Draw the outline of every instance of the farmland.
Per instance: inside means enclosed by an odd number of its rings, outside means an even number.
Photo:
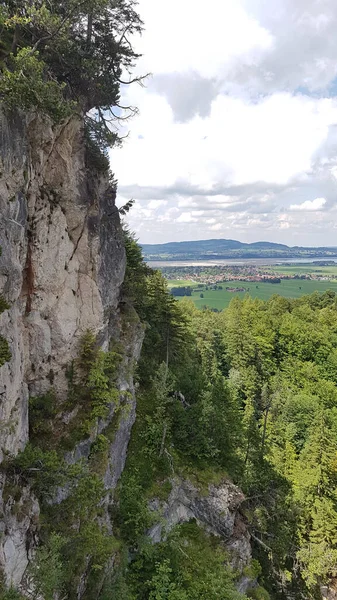
[[[173,287],[183,287],[187,286],[196,287],[196,285],[197,285],[195,281],[190,279],[173,279],[168,281],[168,286],[170,290]]]
[[[278,273],[286,275],[300,275],[309,274],[313,276],[321,277],[328,276],[330,277],[334,275],[337,280],[337,265],[322,266],[316,265],[313,263],[307,263],[309,264],[293,265],[273,265],[267,268],[274,273]]]
[[[264,300],[268,300],[272,295],[277,294],[284,297],[295,298],[312,293],[316,291],[323,292],[329,289],[337,292],[337,281],[322,281],[289,279],[291,280],[281,280],[281,283],[275,284],[260,282],[259,283],[243,281],[235,281],[235,287],[245,288],[251,297]],[[192,292],[191,298],[199,309],[205,306],[219,310],[227,308],[233,297],[238,296],[243,299],[245,292],[230,292],[226,290],[227,285],[232,287],[232,282],[226,282],[222,284],[222,289],[215,290],[204,287]],[[192,282],[178,280],[174,282],[175,286],[182,285],[188,285]],[[194,291],[197,287],[194,283]],[[199,297],[201,293],[204,297]],[[170,281],[172,287],[173,281]],[[181,300],[182,296],[177,299]]]

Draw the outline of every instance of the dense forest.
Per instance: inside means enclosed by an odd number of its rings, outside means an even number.
[[[139,367],[140,387],[138,420],[133,435],[127,466],[120,489],[120,515],[125,519],[120,531],[133,544],[147,522],[140,523],[142,492],[147,498],[151,485],[164,486],[169,478],[172,460],[176,472],[188,472],[210,481],[215,477],[229,477],[245,491],[246,499],[243,508],[255,548],[255,556],[262,568],[262,582],[273,598],[319,596],[319,586],[336,576],[337,548],[337,512],[336,508],[337,460],[337,297],[331,292],[287,300],[276,295],[267,302],[245,298],[233,299],[228,309],[220,313],[197,310],[189,299],[178,304],[167,294],[164,281],[156,271],[144,278],[142,294],[137,289],[137,309],[149,326]],[[202,592],[190,591],[185,579],[184,567],[176,566],[169,540],[164,548],[152,551],[156,556],[152,558],[153,578],[157,581],[159,565],[171,583],[174,594],[148,596],[155,598],[203,598]],[[148,597],[139,583],[139,556],[126,581],[139,598]],[[171,390],[180,390],[186,400],[185,406],[171,394]],[[229,598],[228,592],[219,593],[215,588],[207,598]],[[131,487],[138,499],[130,504]],[[181,582],[181,592],[176,591],[177,582]],[[160,451],[163,441],[167,452]]]

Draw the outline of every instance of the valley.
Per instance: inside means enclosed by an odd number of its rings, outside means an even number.
[[[316,292],[321,293],[330,290],[337,293],[337,263],[331,261],[325,262],[321,261],[302,264],[289,264],[261,265],[251,264],[204,267],[206,266],[162,267],[161,270],[168,282],[168,286],[172,294],[180,300],[184,297],[189,297],[199,309],[205,307],[217,310],[226,309],[234,296],[242,297],[246,294],[261,300],[267,300],[276,294],[286,298],[296,298]],[[182,290],[187,292],[182,294]]]

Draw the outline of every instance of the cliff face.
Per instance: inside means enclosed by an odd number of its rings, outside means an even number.
[[[126,264],[126,259],[118,211],[115,205],[115,195],[107,178],[87,168],[81,123],[74,118],[56,128],[36,117],[10,119],[1,114],[0,127],[0,237],[2,252],[0,259],[0,291],[11,306],[0,317],[1,334],[8,340],[12,357],[0,370],[0,459],[15,456],[28,442],[28,397],[40,395],[53,388],[59,402],[66,398],[68,388],[66,370],[78,354],[79,340],[88,329],[95,334],[102,349],[107,350],[111,340],[119,340],[124,349],[117,385],[126,409],[119,420],[115,438],[109,449],[110,458],[104,479],[107,491],[114,488],[123,469],[131,429],[135,416],[135,400],[131,367],[139,355],[143,332],[136,317],[131,324],[123,322],[118,305]],[[8,584],[19,585],[34,547],[37,529],[39,505],[28,489],[22,490],[16,498],[6,492],[6,476],[3,472],[0,501],[1,521],[0,564]],[[71,462],[87,457],[94,439],[92,435],[68,453],[67,460]],[[96,436],[113,420],[114,410],[112,405],[109,416],[97,426]]]
[[[1,397],[0,416],[2,425],[1,436],[1,452],[15,453],[24,447],[28,437],[28,396],[42,394],[52,385],[60,396],[65,395],[67,388],[65,370],[78,351],[78,341],[85,330],[89,329],[97,335],[103,347],[107,347],[111,334],[111,319],[116,317],[120,289],[125,271],[125,255],[118,213],[114,203],[114,196],[105,177],[92,177],[85,164],[85,153],[80,122],[73,119],[53,130],[48,122],[36,118],[8,120],[1,116],[0,242],[2,247],[0,262],[0,289],[12,307],[1,317],[1,328],[10,345],[12,360],[0,370]]]

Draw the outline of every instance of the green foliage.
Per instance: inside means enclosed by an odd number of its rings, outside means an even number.
[[[252,579],[256,579],[260,576],[262,572],[262,568],[260,564],[256,559],[252,559],[250,565],[244,568],[244,574]]]
[[[254,588],[252,588],[247,591],[248,598],[250,598],[253,600],[270,600],[270,596],[267,590],[261,586],[257,586]]]
[[[188,596],[184,590],[179,590],[177,585],[173,580],[173,571],[170,567],[168,558],[161,563],[156,563],[155,569],[156,567],[155,573],[152,578],[148,583],[150,589],[149,600],[187,600]]]
[[[11,359],[11,354],[7,340],[2,336],[0,334],[0,367]],[[0,295],[0,314],[9,308],[9,304],[6,301],[2,295]],[[1,255],[1,247],[0,249],[0,257]]]
[[[2,336],[0,334],[0,367],[11,359],[11,354],[7,340]]]
[[[114,421],[93,442],[87,464],[67,465],[57,452],[28,445],[14,462],[14,475],[31,485],[43,505],[43,534],[45,543],[38,558],[43,564],[46,556],[55,561],[55,578],[39,569],[47,587],[46,597],[58,589],[71,599],[85,571],[88,575],[87,600],[97,598],[101,589],[101,600],[240,600],[226,553],[220,541],[191,522],[166,533],[159,544],[151,544],[145,532],[162,517],[149,509],[149,499],[167,500],[174,476],[188,479],[198,488],[201,496],[230,476],[246,494],[240,508],[251,534],[254,558],[243,574],[260,582],[247,593],[254,600],[314,597],[319,586],[337,576],[337,375],[337,302],[330,293],[286,301],[275,296],[269,301],[234,298],[227,312],[198,311],[190,301],[176,302],[169,293],[161,274],[148,271],[134,238],[126,232],[127,272],[122,301],[124,319],[135,318],[129,303],[134,302],[145,327],[145,339],[138,370],[137,415],[128,450],[127,462],[111,509],[115,539],[102,524],[107,497],[102,478],[107,466],[109,447],[122,416],[116,382],[121,357],[118,351],[102,352],[90,331],[81,340],[79,357],[69,374],[70,392],[66,410],[78,409],[72,442],[93,432],[97,422],[114,409]],[[31,426],[34,443],[47,436],[51,421],[56,431],[60,421],[52,393],[44,397],[31,399]],[[66,492],[59,505],[48,502],[60,485]],[[118,568],[108,576],[106,566],[116,552]],[[57,549],[50,550],[54,539],[63,541]]]
[[[31,568],[31,574],[40,593],[48,600],[52,600],[61,589],[72,598],[84,570],[89,567],[88,585],[96,590],[98,575],[118,548],[118,544],[113,536],[100,524],[101,506],[106,494],[101,476],[91,471],[91,458],[88,465],[80,461],[70,466],[53,451],[44,451],[28,444],[24,452],[20,453],[14,462],[15,473],[30,485],[39,498],[43,513],[43,521],[42,537],[44,543],[37,552],[36,559]],[[106,441],[101,434],[98,439],[92,455],[96,458],[106,449]],[[54,499],[56,491],[61,487],[66,491],[65,499],[58,503],[50,503],[50,499]]]
[[[8,590],[2,589],[0,586],[1,600],[24,600],[24,596],[23,596],[16,590],[12,588]]]
[[[109,441],[104,434],[99,434],[94,442],[91,447],[91,455],[94,455],[98,453],[102,453],[106,451],[108,449],[109,445]]]
[[[129,567],[129,587],[139,600],[205,600],[242,600],[245,598],[235,590],[232,573],[225,565],[227,561],[227,556],[218,540],[207,534],[192,522],[175,528],[169,535],[166,540],[156,545],[146,545],[142,548]]]
[[[57,414],[57,408],[55,391],[52,389],[44,395],[29,398],[29,427],[30,439],[33,443],[38,442],[39,446],[48,448],[53,431],[53,421]]]
[[[141,391],[138,398],[138,415],[130,445],[125,477],[135,476],[139,496],[152,497],[172,472],[188,477],[198,485],[198,477],[206,480],[198,487],[206,493],[209,482],[228,474],[243,488],[247,496],[243,509],[253,536],[254,552],[262,567],[263,583],[277,598],[282,585],[277,585],[276,572],[284,583],[285,573],[293,573],[287,583],[295,594],[312,595],[318,581],[327,582],[336,573],[337,529],[336,521],[337,407],[335,360],[337,353],[337,313],[334,294],[317,295],[286,301],[275,296],[267,303],[247,297],[242,301],[234,298],[226,313],[199,312],[187,299],[178,305],[183,319],[166,297],[167,291],[160,275],[142,276],[141,316],[148,324],[140,366]],[[169,582],[171,564],[159,563],[151,591],[159,597],[175,593]],[[261,586],[251,591],[254,598],[268,598],[269,593]],[[146,528],[144,524],[133,535],[133,545]],[[260,576],[260,566],[257,571],[252,577]],[[300,563],[302,576],[296,567]]]
[[[85,127],[84,134],[85,132],[86,152],[85,158],[86,162],[86,165],[89,170],[94,170],[98,172],[103,174],[110,175],[110,165],[109,158],[104,148],[103,151],[92,137],[90,128]],[[117,133],[116,136],[116,141],[113,143],[117,144]],[[113,189],[115,192],[115,185],[113,185]]]
[[[170,452],[171,434],[169,417],[166,413],[165,408],[168,398],[166,394],[166,385],[162,388],[158,400],[152,387],[137,396],[137,417],[128,449],[127,460],[127,467],[121,478],[121,511],[124,515],[123,520],[122,530],[131,528],[132,532],[125,532],[122,536],[131,537],[135,542],[137,537],[143,534],[149,519],[149,515],[146,504],[148,499],[154,496],[167,498],[171,485],[165,478],[171,474],[170,460],[172,459]],[[154,382],[154,386],[158,386],[164,371],[161,372]],[[163,415],[163,421],[161,421],[160,415]],[[135,487],[135,494],[131,491]],[[135,517],[134,527],[132,521]],[[141,506],[136,506],[139,501]]]
[[[124,227],[124,243],[126,254],[126,271],[123,284],[123,292],[126,298],[132,301],[140,316],[143,317],[142,310],[144,305],[146,292],[146,282],[152,271],[146,264],[143,258],[141,249],[133,235],[128,229]]]
[[[88,374],[87,385],[90,394],[91,402],[91,418],[95,420],[100,417],[103,418],[107,417],[110,404],[117,404],[119,399],[119,392],[113,385],[116,379],[117,373],[117,366],[120,359],[120,356],[113,352],[106,353],[99,350],[96,360]]]
[[[0,18],[3,48],[0,83],[0,94],[8,108],[36,109],[51,116],[56,122],[71,112],[86,114],[86,124],[91,140],[103,151],[117,140],[115,123],[136,111],[131,106],[125,111],[119,104],[122,71],[129,73],[138,56],[133,50],[129,39],[133,34],[141,32],[142,24],[134,8],[134,0],[86,0],[82,2],[68,1],[42,3],[36,0],[29,3],[9,0],[2,3]]]
[[[96,595],[95,584],[100,577],[107,563],[118,549],[118,545],[114,537],[103,527],[102,528],[95,519],[95,521],[84,522],[77,531],[70,536],[64,548],[63,555],[63,563],[65,566],[65,574],[66,588],[70,597],[75,597],[74,595],[76,588],[84,571],[88,568],[89,577],[88,586],[92,588],[92,598],[98,597]]]
[[[160,364],[164,362],[169,366],[182,364],[186,356],[189,334],[186,317],[179,305],[168,291],[166,281],[159,271],[154,271],[147,266],[143,258],[141,249],[134,237],[129,231],[124,230],[124,239],[127,261],[126,273],[123,288],[124,302],[132,302],[136,309],[139,316],[146,326],[146,333],[139,368],[139,374],[142,380],[148,382],[152,379]]]
[[[117,351],[104,352],[98,347],[95,337],[88,330],[81,340],[79,356],[68,373],[69,385],[69,397],[65,403],[58,403],[53,389],[43,396],[30,399],[30,443],[15,459],[8,462],[8,475],[13,474],[13,481],[20,481],[21,485],[29,485],[39,499],[42,512],[40,536],[43,542],[38,551],[30,573],[35,583],[37,592],[47,600],[61,594],[73,599],[85,571],[88,599],[97,598],[105,573],[106,566],[119,549],[119,544],[102,522],[103,508],[107,494],[102,478],[106,471],[110,444],[108,429],[97,436],[91,445],[89,458],[70,464],[63,457],[64,450],[83,438],[91,433],[98,420],[106,417],[113,405],[117,416],[119,399],[116,383],[121,356]],[[68,411],[77,408],[75,420],[65,427],[62,418],[63,411]],[[16,493],[14,488],[5,492],[13,498]],[[13,508],[22,511],[19,498]],[[55,498],[60,496],[61,500],[55,503]]]
[[[278,307],[275,298],[265,304],[248,298],[242,302],[234,300],[222,318],[226,329],[226,341],[228,357],[232,368],[236,393],[244,405],[243,420],[246,452],[244,477],[241,483],[250,495],[264,493],[263,507],[251,501],[252,513],[247,514],[251,525],[270,549],[273,563],[286,570],[300,560],[302,575],[311,591],[319,581],[326,581],[335,574],[336,549],[335,504],[336,476],[335,409],[337,405],[337,395],[334,382],[329,381],[332,371],[329,357],[333,356],[337,343],[336,335],[337,315],[334,299],[329,293],[323,296],[305,297]],[[261,562],[266,566],[260,546],[258,552]],[[267,484],[268,476],[273,482],[273,491]],[[276,534],[277,544],[271,537]]]
[[[69,384],[69,393],[66,409],[71,410],[77,405],[80,409],[76,419],[64,433],[61,445],[71,448],[77,442],[91,434],[97,423],[97,419],[106,419],[112,406],[117,410],[119,408],[120,394],[116,386],[116,381],[118,373],[118,367],[122,358],[120,352],[114,351],[104,352],[97,345],[95,336],[88,330],[83,336],[80,342],[79,355],[68,374]]]
[[[155,271],[146,279],[146,285],[143,304],[139,312],[140,316],[145,322],[147,327],[139,369],[143,382],[148,381],[161,363],[165,362],[170,368],[181,366],[186,357],[189,338],[189,332],[186,318],[180,306],[168,292],[166,282],[159,272]]]
[[[137,473],[130,475],[127,472],[122,478],[121,484],[119,488],[119,508],[116,521],[119,527],[122,538],[126,540],[129,544],[134,545],[140,537],[144,535],[146,529],[149,528],[153,521],[153,517],[148,508],[146,499],[141,486],[137,480]]]
[[[11,54],[7,61],[7,68],[3,70],[0,80],[0,94],[10,110],[19,107],[26,110],[33,107],[48,114],[56,121],[63,119],[71,113],[72,108],[72,104],[64,99],[63,90],[65,84],[60,84],[46,77],[46,64],[41,60],[37,51],[33,53],[32,48],[26,47],[18,51],[16,55]]]
[[[9,304],[6,301],[2,295],[0,295],[0,314],[6,310],[10,309],[9,308]],[[1,257],[1,253],[0,255]]]
[[[13,462],[14,470],[23,477],[31,482],[37,494],[42,495],[47,499],[49,495],[52,495],[56,487],[63,485],[68,481],[71,470],[67,466],[65,462],[58,454],[55,450],[45,451],[28,443],[24,450],[17,455]]]
[[[61,552],[64,545],[65,541],[62,537],[56,534],[51,534],[50,538],[46,544],[38,548],[34,561],[30,568],[30,574],[33,580],[36,593],[41,594],[45,600],[54,600],[56,594],[60,593],[64,584],[65,576]]]
[[[101,593],[98,600],[137,600],[131,590],[127,578],[129,560],[129,556],[126,547],[122,547],[117,557],[114,570],[112,571],[106,579]]]
[[[131,199],[124,204],[124,205],[119,208],[119,213],[123,216],[125,216],[130,210],[134,204],[134,199]]]
[[[99,350],[96,341],[94,334],[89,330],[87,330],[82,337],[80,341],[79,350],[79,354],[78,365],[81,370],[83,370],[85,378],[88,378],[91,369],[94,365],[98,355]]]

